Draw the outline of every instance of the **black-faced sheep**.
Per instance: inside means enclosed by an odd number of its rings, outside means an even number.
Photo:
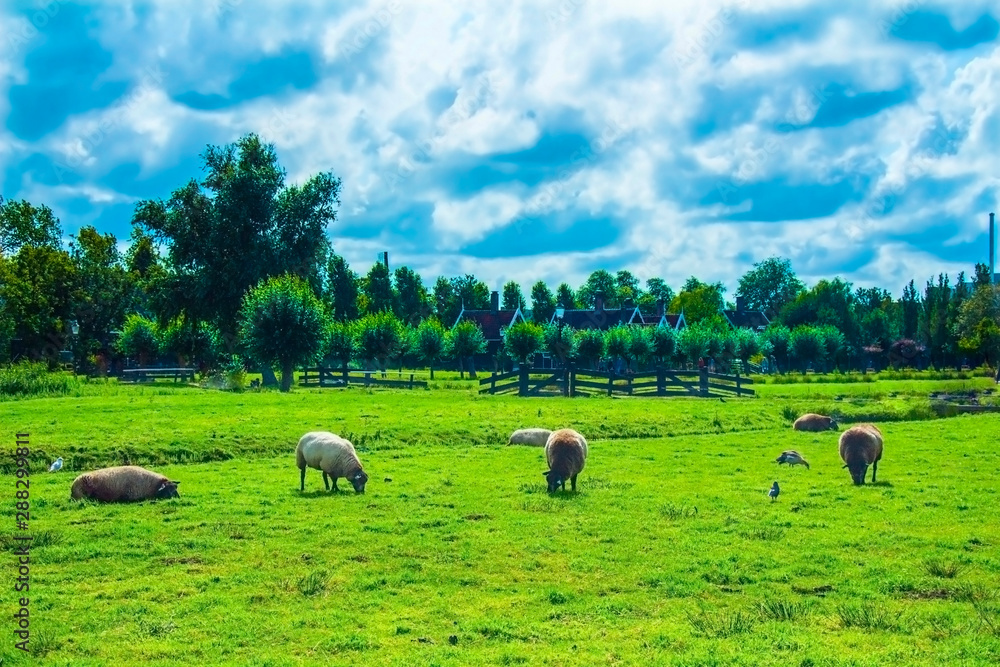
[[[838,430],[838,423],[831,417],[810,413],[802,416],[795,420],[793,425],[793,429],[799,431],[809,431],[814,432],[832,430]]]
[[[873,472],[871,481],[876,483],[877,467],[883,452],[883,438],[879,429],[872,424],[860,424],[850,428],[841,435],[839,441],[839,453],[845,465],[843,467],[849,469],[854,485],[864,485],[868,467],[872,466]]]
[[[301,437],[296,448],[296,463],[300,471],[300,490],[304,491],[305,472],[307,467],[322,470],[325,489],[331,490],[328,478],[332,480],[332,490],[337,491],[337,479],[342,476],[349,480],[357,493],[363,493],[368,476],[363,469],[354,447],[349,441],[329,432],[310,432]]]
[[[808,462],[795,450],[786,450],[775,460],[779,464],[786,463],[791,466],[798,465],[804,465],[808,469],[810,466]]]
[[[560,488],[565,489],[565,482],[568,478],[571,483],[571,489],[575,492],[577,476],[584,468],[588,452],[587,442],[581,434],[571,429],[560,429],[551,433],[545,445],[546,460],[550,469],[544,473],[548,482],[548,492],[553,492]]]
[[[177,487],[179,482],[170,480],[165,476],[137,466],[119,466],[97,470],[79,475],[74,481],[71,488],[71,498],[77,500],[88,498],[104,502],[126,502],[158,499],[179,498]]]
[[[547,429],[535,428],[530,428],[526,429],[521,429],[514,432],[509,439],[508,445],[524,445],[544,447],[552,431]]]

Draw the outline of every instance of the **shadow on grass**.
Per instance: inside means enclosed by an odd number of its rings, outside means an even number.
[[[296,498],[307,499],[311,498],[326,497],[355,496],[364,496],[364,494],[358,494],[353,490],[341,489],[328,491],[323,489],[300,491],[296,488],[291,495]]]

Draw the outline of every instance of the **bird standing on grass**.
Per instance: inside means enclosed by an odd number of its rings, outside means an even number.
[[[779,486],[777,481],[775,481],[769,491],[768,494],[773,503],[778,496],[780,491]]]
[[[52,463],[49,469],[49,472],[55,472],[59,471],[62,467],[63,463],[63,458],[59,457]]]

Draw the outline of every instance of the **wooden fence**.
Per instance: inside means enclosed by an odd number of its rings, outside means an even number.
[[[746,386],[753,384],[753,380],[747,376],[711,373],[706,369],[689,371],[660,368],[651,371],[624,375],[609,372],[568,368],[557,369],[537,369],[523,368],[513,372],[494,374],[480,380],[480,393],[499,394],[509,393],[521,396],[549,396],[556,395],[569,396],[603,394],[610,396],[708,397],[715,398],[726,396],[752,396],[755,392]]]
[[[305,387],[320,387],[325,388],[344,387],[355,385],[367,387],[378,386],[414,389],[415,388],[427,388],[427,381],[414,380],[414,375],[410,374],[408,379],[391,379],[380,377],[383,371],[346,371],[319,367],[304,369],[298,385]]]

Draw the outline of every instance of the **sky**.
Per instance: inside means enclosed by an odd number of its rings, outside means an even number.
[[[951,2],[757,0],[664,2],[616,0],[360,2],[223,0],[82,2],[5,0],[0,9],[0,193],[53,208],[69,236],[87,224],[127,241],[136,202],[163,197],[203,173],[200,155],[208,144],[222,145],[253,131],[274,144],[291,183],[330,170],[344,181],[338,218],[328,229],[335,249],[362,275],[385,249],[393,268],[406,263],[431,283],[437,277],[474,273],[493,289],[513,279],[527,292],[536,280],[579,286],[594,269],[629,269],[642,280],[660,276],[677,290],[690,274],[735,290],[740,276],[766,257],[785,256],[808,286],[831,276],[900,293],[906,281],[966,270],[988,259],[988,220],[1000,197],[1000,0]]]

